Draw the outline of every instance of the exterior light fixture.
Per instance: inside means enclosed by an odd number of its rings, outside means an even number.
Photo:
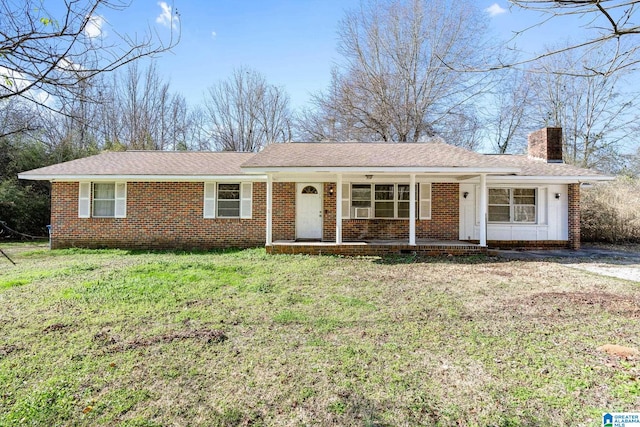
[[[470,192],[465,191],[464,193],[463,191],[463,198],[467,199],[466,198],[468,197],[469,193]]]
[[[560,193],[555,193],[555,197],[556,199],[560,199]]]

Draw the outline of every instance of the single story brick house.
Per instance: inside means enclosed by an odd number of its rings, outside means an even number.
[[[21,173],[19,179],[51,181],[51,247],[186,248],[255,247],[265,245],[270,253],[297,253],[380,254],[410,251],[428,254],[468,254],[486,251],[486,247],[580,248],[580,184],[611,179],[594,171],[562,163],[562,129],[546,128],[530,134],[528,155],[484,155],[440,142],[418,143],[286,143],[269,145],[260,153],[131,151],[105,153]]]

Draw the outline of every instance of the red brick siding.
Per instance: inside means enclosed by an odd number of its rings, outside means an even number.
[[[568,184],[568,244],[570,248],[576,250],[580,249],[581,242],[580,227],[580,184]]]
[[[252,219],[203,219],[203,182],[184,183],[172,182],[161,183],[155,182],[127,182],[127,218],[78,218],[78,194],[79,184],[75,182],[57,182],[52,185],[52,248],[77,247],[162,248],[204,249],[226,247],[253,247],[263,245],[265,240],[265,183],[253,183]]]
[[[416,237],[425,239],[458,240],[459,236],[459,183],[433,183],[432,188],[432,207],[430,220],[416,220]],[[408,239],[409,235],[409,219],[349,219],[343,221],[343,240],[347,241]]]
[[[563,161],[562,128],[543,128],[528,135],[528,156],[550,161]]]
[[[324,183],[323,200],[323,241],[331,241],[335,242],[336,234],[336,200],[337,196],[336,187],[336,183]]]
[[[283,240],[295,240],[295,219],[296,211],[295,207],[296,193],[296,183],[290,182],[273,182],[273,189],[272,212],[272,241]]]
[[[202,249],[225,247],[249,247],[265,245],[265,223],[266,183],[253,183],[253,214],[251,219],[203,219],[203,183],[163,183],[131,182],[127,183],[127,218],[78,218],[78,183],[55,182],[52,186],[52,248],[75,247],[166,248]],[[417,220],[415,237],[426,239],[457,240],[459,223],[459,185],[455,183],[433,183],[432,188],[432,220]],[[375,219],[365,220],[343,219],[343,238],[345,242],[367,240],[391,240],[408,239],[409,220],[391,220]],[[291,182],[275,182],[273,186],[273,240],[295,240],[295,216],[296,184]],[[578,184],[570,184],[569,189],[569,242],[552,241],[546,242],[488,242],[491,247],[559,247],[564,245],[577,249],[580,245],[580,225],[579,216],[580,190]],[[335,241],[336,183],[325,183],[323,188],[323,241]],[[354,254],[367,250],[350,248],[344,250]],[[399,248],[383,250],[399,251]]]
[[[267,247],[267,252],[271,254],[300,254],[323,255],[366,256],[380,256],[404,254],[416,254],[424,256],[443,256],[447,255],[460,256],[469,256],[482,254],[486,254],[486,248],[478,246],[468,245],[420,245],[416,246],[402,245],[366,244],[347,244],[338,245],[304,245],[296,244],[289,245],[283,244],[279,244]]]

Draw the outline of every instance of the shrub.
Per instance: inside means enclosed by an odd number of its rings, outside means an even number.
[[[627,242],[640,243],[640,178],[619,177],[614,181],[598,184],[590,188],[583,188],[581,196],[581,236],[583,241],[621,243]]]
[[[48,183],[33,183],[19,182],[16,178],[0,181],[0,221],[4,221],[8,227],[19,232],[37,236],[47,236],[46,226],[50,220],[50,199],[48,187]],[[20,239],[20,235],[16,235],[7,232],[0,225],[0,239],[11,238],[16,239]]]

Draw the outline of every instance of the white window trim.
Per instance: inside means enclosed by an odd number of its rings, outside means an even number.
[[[342,184],[342,219],[349,219],[351,216],[351,183],[347,182]]]
[[[216,214],[218,218],[231,219],[237,219],[241,217],[241,201],[242,197],[241,192],[242,184],[238,182],[216,182],[216,192],[217,196],[216,201]],[[238,216],[222,216],[218,210],[220,208],[219,203],[220,205],[220,193],[221,191],[219,187],[221,185],[238,185],[238,199],[222,199],[225,200],[238,201]]]
[[[372,183],[362,182],[352,182],[344,185],[348,185],[347,198],[343,197],[343,219],[348,219],[355,208],[352,204],[353,200],[352,190],[354,185],[365,185],[370,186],[371,190],[370,208],[370,216],[367,218],[358,218],[362,219],[403,220],[408,220],[410,216],[404,217],[398,217],[398,206],[400,202],[410,203],[410,200],[399,200],[398,197],[399,194],[398,187],[404,185],[408,186],[411,184],[404,182],[397,183],[385,182],[376,182]],[[394,217],[375,217],[375,205],[376,201],[375,196],[375,185],[392,185],[394,193]],[[417,216],[421,210],[419,200],[416,196],[416,218],[423,219],[430,219],[431,214],[430,211],[431,209],[429,204],[428,217]],[[422,194],[421,187],[424,183],[420,184],[417,184],[416,195]],[[347,213],[345,216],[344,202],[348,202],[349,209],[346,209]],[[429,188],[428,192],[429,196],[426,200],[430,202],[430,183],[426,183]],[[389,202],[392,200],[380,200],[376,202]],[[355,219],[355,215],[350,218]],[[343,195],[346,193],[343,189]]]
[[[432,183],[420,183],[419,185],[418,202],[419,212],[416,213],[416,217],[422,220],[431,220],[432,208]],[[426,207],[428,204],[428,208]]]
[[[126,201],[127,193],[127,182],[115,182],[115,197],[114,218],[126,218],[127,210],[127,205]]]
[[[203,188],[203,217],[209,219],[216,218],[217,206],[216,207],[217,183],[215,182],[205,182]]]
[[[253,182],[249,181],[243,182],[230,182],[219,181],[215,182],[205,182],[203,188],[203,218],[209,219],[213,219],[217,218],[222,219],[251,219],[253,207],[252,199],[253,187]],[[218,202],[218,184],[234,184],[239,185],[240,194],[239,203],[239,216],[221,216],[217,214]]]
[[[91,204],[92,186],[92,182],[79,182],[78,201],[78,218],[91,218]]]
[[[126,218],[127,212],[127,182],[116,181],[114,182],[79,182],[78,201],[78,218]],[[114,216],[98,216],[93,214],[94,200],[94,183],[107,184],[114,184]]]
[[[487,193],[489,193],[491,189],[503,189],[509,190],[509,211],[510,221],[493,221],[489,220],[489,206],[491,206],[489,199],[489,194],[487,194],[487,222],[490,224],[499,224],[522,225],[533,225],[537,224],[540,216],[539,208],[540,206],[539,193],[540,195],[540,187],[521,186],[514,187],[498,186],[494,186],[490,187],[487,187]],[[535,218],[533,221],[515,221],[515,214],[514,191],[516,189],[523,189],[534,190],[535,203],[532,205],[521,205],[524,206],[533,206]],[[505,205],[495,205],[498,206],[507,206]]]
[[[365,183],[353,182],[348,184],[349,186],[349,213],[354,212],[353,218],[356,218],[355,213],[355,207],[353,206],[354,198],[353,193],[353,189],[354,185],[365,185],[369,186],[370,190],[369,207],[368,205],[369,213],[369,217],[370,219],[374,207],[373,202],[373,189],[371,183]],[[357,201],[362,201],[361,199]],[[363,218],[358,218],[361,219]]]
[[[253,182],[240,182],[240,218],[245,219],[252,219],[252,198]]]

